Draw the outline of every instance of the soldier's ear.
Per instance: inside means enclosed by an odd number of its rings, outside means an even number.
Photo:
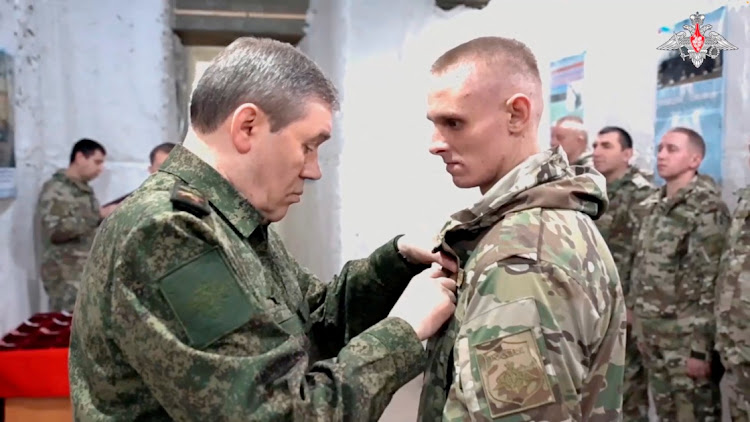
[[[627,162],[630,162],[633,156],[633,149],[631,148],[627,148],[623,150],[623,155]]]
[[[247,103],[239,106],[230,117],[231,121],[229,125],[230,136],[235,147],[239,153],[244,154],[250,151],[253,141],[259,137],[264,131],[268,131],[268,120],[263,112],[257,105],[251,103]]]
[[[528,96],[519,93],[513,95],[506,101],[505,108],[509,116],[508,125],[508,130],[512,133],[519,133],[524,131],[529,124],[531,117],[531,102]]]

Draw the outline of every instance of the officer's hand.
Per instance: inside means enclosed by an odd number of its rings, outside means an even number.
[[[397,241],[399,251],[410,261],[415,264],[429,264],[436,263],[451,273],[456,273],[458,268],[455,260],[448,255],[441,252],[432,253],[432,248],[437,245],[435,240],[430,238],[420,239],[416,237],[408,234],[400,238]]]
[[[106,218],[116,209],[118,204],[111,204],[100,208],[100,215],[102,219]]]
[[[451,317],[455,311],[456,295],[456,284],[454,280],[447,278],[445,272],[434,265],[432,267],[424,271],[413,278],[391,311],[388,317],[398,317],[409,323],[414,329],[420,341],[427,339],[434,335],[447,319]]]
[[[710,363],[699,359],[692,358],[688,358],[687,363],[687,374],[692,378],[708,378],[710,374]]]

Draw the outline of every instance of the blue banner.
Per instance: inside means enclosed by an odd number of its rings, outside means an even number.
[[[565,116],[572,115],[583,118],[583,103],[582,88],[584,73],[584,61],[585,53],[568,57],[551,63],[551,72],[550,117],[552,123]]]
[[[696,68],[688,57],[683,61],[679,51],[667,51],[659,61],[656,101],[656,111],[654,149],[656,155],[661,137],[671,128],[678,126],[690,128],[702,135],[706,144],[706,155],[699,169],[700,173],[710,175],[721,185],[723,177],[722,170],[722,162],[724,138],[723,121],[725,98],[725,80],[723,76],[723,50],[715,60],[707,56],[700,67]],[[704,24],[711,24],[714,30],[726,37],[724,32],[725,8],[723,7],[705,15]],[[683,31],[683,25],[691,25],[688,18],[674,25],[672,33]],[[654,166],[656,182],[663,183]],[[664,31],[665,42],[671,34]]]

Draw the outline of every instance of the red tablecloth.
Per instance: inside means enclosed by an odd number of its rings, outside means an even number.
[[[35,315],[0,340],[0,397],[6,398],[25,397],[29,398],[46,397],[69,397],[68,367],[67,367],[70,326],[72,315],[68,313],[46,313]]]

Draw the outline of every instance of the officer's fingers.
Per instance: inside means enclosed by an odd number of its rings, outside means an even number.
[[[437,252],[435,256],[436,261],[445,269],[450,272],[453,273],[457,272],[458,268],[457,263],[452,257],[442,252]]]
[[[457,300],[455,293],[453,291],[446,289],[442,288],[441,291],[448,296],[451,302],[452,303],[454,304],[458,301]]]
[[[455,281],[449,278],[445,277],[442,277],[438,279],[438,280],[441,286],[447,290],[453,292],[455,292],[457,288],[456,283]]]

